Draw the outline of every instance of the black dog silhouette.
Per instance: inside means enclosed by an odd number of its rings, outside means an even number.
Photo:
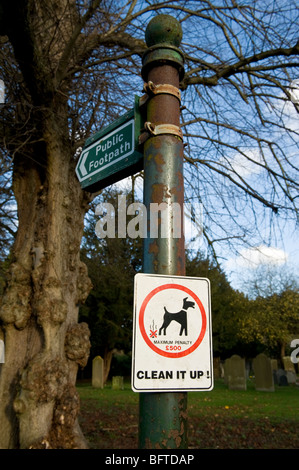
[[[190,308],[194,308],[195,304],[195,302],[191,301],[187,301],[188,297],[187,297],[183,299],[183,305],[182,310],[178,311],[180,312],[172,313],[168,312],[164,306],[164,310],[165,312],[164,314],[163,323],[160,329],[159,330],[159,335],[161,335],[161,331],[164,330],[164,335],[166,334],[166,330],[172,320],[174,320],[179,323],[181,327],[179,335],[181,336],[183,333],[183,331],[185,331],[185,335],[187,335],[187,309]]]

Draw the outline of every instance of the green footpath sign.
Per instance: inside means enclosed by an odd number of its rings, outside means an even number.
[[[85,144],[76,167],[76,173],[82,188],[91,192],[95,192],[143,169],[143,154],[138,151],[138,139],[142,125],[142,120],[139,108],[139,97],[135,97],[135,107],[105,128],[86,140]]]

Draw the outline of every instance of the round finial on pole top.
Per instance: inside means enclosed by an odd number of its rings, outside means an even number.
[[[161,14],[154,17],[149,23],[146,29],[145,36],[146,43],[148,47],[154,46],[154,45],[166,43],[173,46],[177,47],[180,45],[183,35],[181,26],[178,20],[173,17],[165,14]]]
[[[182,80],[184,73],[184,57],[182,51],[177,47],[180,45],[183,35],[181,26],[178,20],[169,15],[162,14],[154,17],[149,23],[146,29],[145,36],[146,43],[148,47],[143,56],[142,63],[143,63],[142,72],[142,77],[146,82],[148,72],[151,68],[160,64],[170,64],[178,69],[180,80]]]

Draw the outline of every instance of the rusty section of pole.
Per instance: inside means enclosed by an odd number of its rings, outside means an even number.
[[[140,413],[139,432],[139,447],[145,449],[185,449],[188,447],[187,438],[187,392],[176,393],[142,393],[140,396],[139,409]]]
[[[148,238],[144,240],[144,272],[162,274],[185,275],[185,262],[183,220],[184,189],[183,174],[183,142],[179,136],[164,134],[160,135],[150,136],[144,145],[144,203],[147,208],[148,218],[150,214],[150,203],[160,204],[164,203],[168,205],[167,229],[169,237]],[[149,24],[146,31],[146,38],[149,48],[146,52],[143,61],[142,76],[146,83],[151,82],[155,85],[164,84],[170,85],[177,89],[183,76],[183,56],[177,47],[180,43],[182,36],[181,27],[177,20],[168,15],[157,15]],[[147,122],[157,126],[166,124],[180,127],[180,100],[172,94],[162,93],[149,97],[147,104]],[[172,210],[175,206],[181,208],[181,221],[176,217]],[[148,219],[148,233],[150,234],[150,223]],[[178,231],[174,224],[181,224]],[[174,238],[176,233],[180,233],[180,237]]]
[[[144,203],[147,209],[147,236],[144,240],[143,269],[145,273],[176,275],[185,275],[185,254],[183,225],[184,209],[183,152],[183,142],[179,132],[180,120],[180,101],[177,93],[172,90],[177,90],[184,73],[182,52],[178,49],[182,36],[182,31],[179,22],[169,15],[158,15],[149,22],[145,35],[148,48],[143,58],[142,76],[145,82],[153,87],[161,85],[170,85],[168,94],[167,87],[160,87],[159,93],[150,93],[146,102],[147,109],[148,137],[144,144]],[[181,449],[187,447],[187,392],[174,392],[168,393],[154,392],[140,394],[139,447],[144,448],[156,448]],[[157,236],[152,236],[150,216],[153,204],[164,206],[165,210],[159,213],[158,225],[159,229]],[[163,129],[162,133],[150,133],[151,129]],[[180,208],[180,216],[175,212],[174,208]],[[167,236],[163,236],[162,229],[166,231]],[[172,132],[167,133],[167,124]]]

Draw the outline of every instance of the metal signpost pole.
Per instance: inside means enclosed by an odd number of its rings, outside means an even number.
[[[175,275],[185,275],[185,260],[183,222],[184,215],[183,148],[182,134],[180,128],[180,98],[179,83],[184,73],[182,52],[178,49],[182,38],[181,26],[176,19],[168,15],[158,15],[149,22],[145,35],[148,47],[143,58],[142,76],[145,82],[144,88],[146,93],[147,120],[145,124],[144,142],[144,203],[147,209],[147,236],[144,240],[143,273]],[[140,394],[139,448],[157,448],[180,449],[187,448],[187,392],[152,392]],[[165,213],[161,212],[158,222],[158,234],[153,234],[149,215],[158,205],[166,207]],[[181,217],[174,217],[174,206],[180,207]],[[163,225],[161,220],[164,215]]]

